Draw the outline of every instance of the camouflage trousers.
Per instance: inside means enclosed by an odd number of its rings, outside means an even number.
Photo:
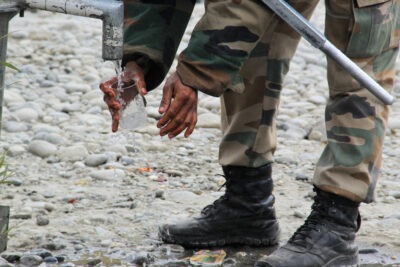
[[[373,201],[374,191],[382,161],[382,145],[390,107],[384,105],[335,63],[328,58],[328,69],[329,97],[326,107],[325,116],[328,142],[317,164],[313,180],[314,185],[326,191],[338,194],[353,200],[367,203]],[[251,167],[258,167],[273,161],[273,156],[277,146],[275,118],[277,114],[284,77],[288,73],[290,61],[295,52],[300,36],[270,12],[271,23],[241,70],[241,75],[245,82],[245,90],[241,95],[227,90],[222,96],[222,126],[224,135],[220,147],[220,165],[235,165]],[[400,27],[400,0],[326,0],[326,24],[325,33],[329,40],[360,66],[365,71],[389,91],[393,89],[395,73],[394,68],[398,50]],[[305,16],[309,18],[317,4],[318,0],[297,0],[291,4]]]

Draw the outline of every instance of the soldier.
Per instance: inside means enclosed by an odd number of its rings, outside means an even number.
[[[278,18],[258,0],[208,0],[206,4],[206,12],[196,26],[188,46],[179,56],[177,69],[166,81],[159,110],[162,116],[157,125],[162,136],[167,135],[172,138],[183,132],[187,138],[195,128],[197,117],[197,91],[221,97],[223,138],[221,142],[219,160],[226,178],[226,193],[201,211],[201,216],[182,222],[160,226],[159,233],[163,241],[187,246],[202,247],[238,244],[255,245],[278,245],[280,231],[275,213],[271,167],[276,146],[275,118],[283,81],[300,38],[289,26]],[[325,113],[328,142],[317,164],[313,180],[316,195],[311,213],[286,244],[270,255],[257,261],[256,266],[324,266],[355,265],[358,261],[358,250],[354,239],[361,222],[358,209],[361,202],[372,202],[382,159],[382,146],[389,109],[372,95],[332,60],[328,59],[329,97]],[[394,68],[400,36],[399,0],[326,0],[326,34],[329,40],[352,59],[387,90],[392,91],[395,75]],[[196,1],[127,1],[124,59],[124,79],[136,81],[140,94],[144,95],[161,83],[170,67]],[[115,101],[115,94],[106,83],[101,85],[113,119],[113,131],[117,131],[120,105]],[[318,1],[314,0],[288,1],[306,17],[310,17]]]

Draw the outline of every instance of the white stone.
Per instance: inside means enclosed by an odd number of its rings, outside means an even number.
[[[103,94],[100,90],[101,89],[96,90],[91,90],[82,96],[82,100],[87,100],[98,99],[100,99],[98,98],[103,99]]]
[[[48,142],[41,140],[34,140],[29,144],[28,151],[31,152],[33,154],[43,158],[53,155],[57,152],[57,146]]]
[[[61,131],[61,130],[58,126],[45,124],[35,124],[33,127],[33,131],[36,132],[45,132],[56,133],[60,133]]]
[[[79,60],[75,59],[71,59],[70,61],[69,59],[68,65],[69,67],[74,68],[79,68],[83,65],[82,64]]]
[[[85,146],[81,145],[75,145],[73,146],[67,147],[63,147],[59,149],[58,153],[58,157],[63,161],[73,161],[71,162],[83,160],[88,156],[88,152]]]
[[[117,144],[113,145],[109,145],[111,146],[107,147],[107,150],[113,152],[123,155],[127,155],[128,153],[126,148],[125,145]]]
[[[166,198],[168,200],[173,201],[179,203],[196,203],[201,197],[189,191],[181,190],[177,191],[175,191],[170,193]]]
[[[105,154],[92,154],[94,155],[89,155],[85,160],[85,164],[88,166],[95,167],[103,164],[106,163],[108,158],[107,157]]]
[[[160,132],[160,129],[156,127],[156,124],[154,123],[143,127],[142,127],[135,129],[135,133],[136,132],[144,134],[149,134],[154,136],[158,136]]]
[[[216,97],[207,97],[205,98],[200,100],[199,103],[200,106],[205,108],[211,111],[218,111],[220,110],[221,102],[220,98]]]
[[[11,156],[17,156],[22,154],[26,152],[26,150],[24,146],[20,145],[13,145],[9,147],[7,151],[7,154]]]
[[[28,122],[30,122],[38,120],[39,116],[36,110],[29,108],[22,108],[20,109],[19,109],[12,113],[21,121]]]
[[[62,144],[66,142],[65,138],[59,134],[58,133],[44,132],[37,132],[34,137],[33,139],[36,140],[43,140],[57,145],[58,144]]]
[[[84,83],[81,83],[72,82],[65,84],[65,86],[64,86],[67,92],[67,93],[80,92],[84,92],[84,93],[89,91],[90,90],[91,90],[90,86]]]
[[[391,129],[400,129],[400,120],[398,116],[400,115],[398,114],[391,114],[394,115],[390,117],[388,121],[388,128]]]
[[[123,170],[119,169],[107,169],[105,170],[100,170],[92,171],[90,174],[90,176],[94,179],[108,181],[114,181],[116,182],[125,177],[125,173]]]
[[[13,105],[18,105],[23,104],[25,103],[25,99],[21,96],[21,94],[13,90],[4,90],[4,104],[8,106]]]
[[[93,114],[80,114],[78,118],[80,121],[81,122],[87,125],[101,125],[107,122],[106,121],[106,120],[101,116]]]
[[[6,121],[3,126],[6,131],[9,132],[15,133],[16,132],[24,132],[28,131],[29,128],[27,124],[22,122],[10,121]]]
[[[215,128],[220,129],[221,125],[221,121],[220,116],[216,115],[212,113],[205,113],[198,116],[198,118],[197,127],[202,128]]]

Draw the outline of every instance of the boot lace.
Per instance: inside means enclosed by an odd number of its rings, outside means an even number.
[[[225,194],[220,197],[211,204],[204,207],[201,212],[201,215],[206,216],[210,216],[208,215],[212,214],[212,211],[217,210],[219,206],[223,204],[223,202],[224,202],[229,199],[229,193],[227,189],[225,193]],[[220,191],[223,187],[227,187],[228,189],[227,182],[225,182],[225,183],[221,185],[217,191]]]
[[[303,247],[307,247],[308,243],[310,243],[306,240],[310,237],[310,232],[315,231],[321,232],[320,227],[322,224],[323,226],[322,218],[323,220],[323,216],[321,216],[321,209],[323,209],[322,205],[320,204],[314,203],[312,206],[312,211],[311,213],[305,221],[303,225],[299,227],[293,235],[289,240],[288,243],[290,243]]]

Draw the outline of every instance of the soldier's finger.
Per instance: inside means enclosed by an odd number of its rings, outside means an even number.
[[[164,114],[168,109],[170,105],[172,100],[173,92],[172,84],[171,84],[167,81],[163,89],[163,95],[160,103],[159,112],[160,114]]]
[[[136,82],[139,94],[143,96],[147,94],[146,84],[144,80],[140,80]]]
[[[112,119],[112,132],[116,132],[118,129],[120,117],[120,113],[119,110],[116,110],[110,109],[110,111]]]
[[[189,126],[187,128],[187,130],[186,130],[184,135],[186,138],[190,136],[193,132],[197,123],[197,109],[194,109],[193,112],[190,113],[191,115]]]
[[[114,89],[103,85],[102,83],[100,86],[101,91],[107,96],[111,97],[115,97],[116,95],[116,93]]]
[[[186,129],[191,126],[192,115],[189,112],[186,117],[184,121],[178,126],[168,134],[169,138],[173,138],[177,136]]]
[[[173,138],[177,136],[183,131],[184,131],[186,127],[187,127],[185,123],[183,123],[173,129],[169,134],[168,132],[168,137],[172,139]]]
[[[134,80],[139,93],[143,96],[143,95],[147,94],[147,92],[146,83],[142,72],[135,72],[133,75],[133,80]]]
[[[176,122],[175,122],[172,120],[170,120],[166,126],[162,128],[161,128],[160,132],[160,136],[164,136],[168,134],[176,128],[177,126]]]
[[[183,106],[179,111],[179,113],[174,116],[166,127],[162,129],[160,133],[164,135],[168,134],[170,138],[172,138],[176,136],[182,132],[187,126],[187,122],[188,122],[190,118],[190,114],[189,112],[191,107],[187,106]]]
[[[119,118],[118,120],[114,120],[113,118],[112,125],[112,132],[116,132],[118,131],[119,123]]]
[[[103,91],[103,93],[112,96],[110,97],[115,97],[115,91],[112,87],[112,85],[118,81],[118,79],[117,77],[113,77],[113,78],[103,83],[101,83],[99,87],[100,87],[101,91]]]
[[[107,97],[109,96],[104,96],[103,99],[106,104],[107,105],[109,109],[113,109],[120,110],[122,106],[121,105],[115,98]]]
[[[187,112],[189,111],[191,107],[179,99],[175,99],[170,105],[166,111],[157,124],[157,128],[162,128],[166,126],[167,123],[171,123],[172,120],[175,124],[180,124],[183,122]],[[171,127],[166,129],[171,130]]]

